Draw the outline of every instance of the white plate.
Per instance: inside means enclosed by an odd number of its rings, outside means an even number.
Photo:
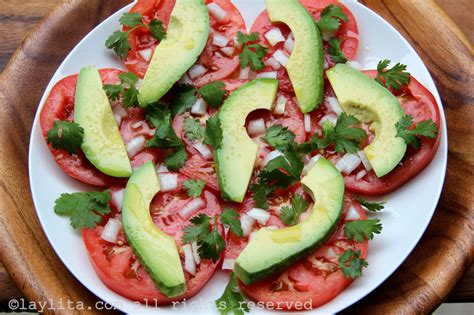
[[[316,313],[335,313],[349,306],[365,296],[379,285],[394,272],[412,250],[425,230],[433,214],[441,192],[445,174],[447,158],[447,137],[445,119],[438,93],[430,74],[415,51],[397,31],[379,16],[364,6],[354,1],[344,1],[356,18],[360,34],[360,43],[357,61],[372,60],[369,68],[374,68],[377,59],[386,59],[407,64],[409,72],[413,75],[432,92],[439,104],[442,118],[441,145],[432,163],[415,178],[395,192],[379,199],[388,201],[385,211],[372,216],[381,218],[384,228],[382,234],[377,236],[370,243],[368,259],[369,266],[364,272],[364,276],[356,281],[332,301],[312,311]],[[31,188],[34,202],[40,221],[49,240],[57,254],[73,275],[98,297],[127,313],[155,313],[157,308],[144,306],[130,301],[108,289],[97,276],[90,262],[79,232],[72,229],[67,218],[56,216],[53,211],[54,201],[62,192],[87,191],[92,187],[80,183],[64,174],[54,161],[43,139],[39,123],[39,109],[32,129],[29,156],[29,171]],[[46,98],[54,84],[64,76],[76,73],[84,66],[94,64],[101,68],[108,67],[124,68],[123,64],[109,51],[104,47],[105,38],[119,28],[118,18],[131,8],[130,4],[107,19],[91,32],[74,48],[55,73],[43,96],[39,108],[41,109]],[[160,313],[183,314],[198,310],[211,314],[217,313],[213,301],[222,294],[228,276],[223,272],[219,271],[200,293],[186,303],[175,307],[160,307]],[[249,28],[255,18],[264,8],[264,0],[233,0],[241,11]],[[268,313],[272,311],[253,308],[253,313]]]

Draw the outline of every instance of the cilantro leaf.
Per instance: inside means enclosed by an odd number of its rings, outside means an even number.
[[[345,277],[354,279],[362,276],[362,268],[367,267],[368,265],[367,261],[361,257],[360,259],[361,253],[360,249],[354,252],[352,249],[347,249],[343,254],[338,257],[338,265],[341,269]]]
[[[192,107],[195,103],[197,99],[196,95],[196,91],[194,87],[190,85],[184,84],[179,84],[173,89],[173,93],[178,96],[171,102],[171,112],[173,116],[180,115]]]
[[[204,130],[203,126],[200,125],[199,120],[188,117],[185,121],[184,129],[186,137],[190,140],[192,141],[197,140],[202,140],[204,137],[205,130]]]
[[[55,121],[52,129],[48,131],[47,136],[47,142],[51,144],[54,149],[62,149],[66,150],[70,154],[75,154],[82,145],[84,135],[84,131],[82,127],[78,124],[73,122],[63,121]]]
[[[131,47],[128,41],[128,38],[129,32],[115,31],[113,34],[108,37],[105,43],[106,48],[111,49],[122,59],[126,58]]]
[[[132,12],[134,13],[125,13],[121,16],[119,20],[120,24],[124,26],[131,27],[138,26],[136,25],[142,24],[142,16],[141,14],[137,12]]]
[[[253,70],[262,70],[265,66],[262,60],[265,56],[268,49],[257,43],[254,43],[259,41],[259,33],[253,33],[246,35],[239,31],[237,34],[237,41],[241,43],[243,47],[240,56],[240,64],[242,69],[248,66]]]
[[[119,99],[122,95],[123,99],[122,102],[125,107],[129,108],[138,106],[138,95],[139,93],[136,87],[136,85],[139,79],[133,72],[129,72],[127,73],[120,73],[119,77],[121,81],[119,84],[113,85],[107,84],[103,86],[104,91],[106,92],[109,99],[113,101]]]
[[[413,115],[404,115],[400,121],[396,123],[397,137],[403,138],[408,145],[412,145],[414,148],[418,148],[420,145],[420,135],[428,138],[436,138],[438,132],[436,124],[430,119],[422,121],[416,124],[415,128],[409,129],[413,124]]]
[[[102,215],[108,214],[111,210],[109,206],[109,202],[111,198],[110,192],[107,190],[103,192],[89,192],[65,193],[61,194],[59,198],[55,202],[54,210],[56,214],[63,216],[70,216],[70,222],[73,228],[91,228],[96,226],[102,219]]]
[[[362,220],[346,222],[344,228],[344,232],[347,237],[357,242],[362,242],[367,239],[368,240],[372,240],[375,234],[380,234],[382,229],[382,225],[379,219],[371,219],[367,220]]]
[[[164,162],[168,169],[172,171],[177,171],[185,165],[187,158],[187,154],[185,149],[183,145],[171,151],[171,153],[166,156]]]
[[[308,202],[304,199],[302,195],[296,195],[292,198],[291,203],[291,207],[285,206],[284,205],[281,209],[280,218],[286,225],[291,226],[297,224],[300,215],[307,210],[308,204]]]
[[[200,196],[205,186],[205,181],[200,179],[196,180],[192,179],[190,179],[183,182],[183,189],[186,190],[189,197],[196,198]]]
[[[249,306],[244,297],[241,293],[236,291],[237,287],[237,280],[233,272],[230,275],[229,283],[227,285],[222,296],[215,301],[216,307],[221,315],[225,315],[231,313],[235,315],[242,315],[246,312],[249,312],[250,310]]]
[[[148,25],[149,30],[151,35],[155,38],[161,41],[162,40],[166,38],[167,34],[165,30],[164,31],[163,23],[160,21],[156,19],[153,19]]]
[[[256,204],[256,208],[267,209],[269,206],[267,201],[267,197],[271,195],[273,193],[274,189],[270,186],[268,186],[265,182],[261,182],[259,183],[255,183],[250,186],[250,189],[253,193],[252,197]]]
[[[288,128],[281,125],[273,125],[268,128],[264,137],[263,138],[269,145],[279,150],[286,148],[289,144],[293,142],[295,135],[292,131],[288,130]]]
[[[210,217],[204,214],[201,214],[190,219],[192,224],[185,228],[182,239],[183,243],[188,243],[197,242],[199,247],[198,251],[201,257],[207,259],[212,259],[214,262],[217,261],[225,249],[226,243],[218,231],[217,224],[218,215],[211,219]]]
[[[128,72],[126,73],[120,73],[119,76],[120,79],[122,84],[135,85],[139,79],[139,77],[132,72]]]
[[[377,66],[377,75],[375,79],[379,84],[388,88],[392,88],[398,90],[403,86],[407,85],[410,80],[411,74],[405,71],[407,67],[406,65],[398,63],[390,69],[386,69],[391,61],[386,59],[379,62]]]
[[[331,4],[323,9],[321,13],[321,18],[317,23],[320,29],[330,31],[337,30],[340,26],[341,20],[347,22],[348,18],[346,14],[342,11],[341,7]]]
[[[191,243],[195,241],[201,237],[201,235],[206,235],[209,231],[209,225],[212,219],[208,215],[204,214],[199,214],[199,215],[191,218],[190,221],[192,224],[187,226],[184,230],[182,239],[183,243]]]
[[[131,86],[131,87],[123,92],[123,103],[124,107],[130,108],[131,107],[136,107],[138,104],[138,95],[139,93],[135,86]]]
[[[120,84],[115,85],[107,84],[102,86],[107,95],[110,100],[114,101],[119,99],[120,97],[125,91],[124,87]]]
[[[199,89],[198,90],[199,94],[203,97],[207,104],[214,108],[218,108],[223,103],[225,96],[226,92],[225,87],[225,83],[224,83],[220,81],[216,81],[203,86]]]
[[[221,145],[223,137],[222,134],[222,130],[220,120],[219,121],[217,114],[206,121],[206,125],[204,143],[212,146],[214,150],[219,149]]]
[[[384,204],[387,202],[370,202],[360,197],[359,196],[356,200],[366,209],[369,211],[373,211],[375,212],[384,209]]]
[[[226,226],[229,227],[229,231],[235,235],[239,237],[243,237],[243,231],[241,227],[241,223],[239,219],[239,213],[232,209],[226,209],[222,212],[220,221]]]
[[[340,47],[342,40],[340,40],[335,37],[331,37],[328,41],[329,44],[328,51],[332,60],[336,63],[344,63],[348,60],[344,53],[342,51]]]

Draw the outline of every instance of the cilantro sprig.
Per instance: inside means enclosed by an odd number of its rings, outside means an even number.
[[[162,40],[166,38],[166,33],[163,26],[162,22],[156,19],[154,19],[147,25],[142,22],[142,15],[137,12],[132,13],[124,13],[119,21],[121,25],[131,28],[126,31],[116,31],[106,39],[105,45],[108,49],[112,49],[121,59],[125,59],[127,56],[131,48],[128,38],[129,35],[138,28],[145,27],[149,29],[151,36],[159,40]]]
[[[105,84],[103,88],[110,100],[114,101],[122,97],[122,102],[124,106],[128,108],[135,107],[139,106],[138,99],[139,90],[135,87],[139,79],[134,73],[130,72],[126,73],[120,73],[119,75],[120,83],[115,85]]]
[[[351,249],[348,249],[342,254],[338,258],[338,265],[341,269],[345,277],[354,279],[362,276],[362,268],[367,267],[368,265],[367,260],[360,258],[361,254],[360,250],[355,251]]]
[[[384,209],[384,204],[385,206],[386,202],[370,202],[360,197],[359,196],[356,200],[366,209],[369,211],[376,212]]]
[[[192,141],[196,140],[199,141],[203,139],[205,134],[205,132],[204,127],[200,125],[199,120],[188,117],[185,121],[184,127],[183,129],[187,138]]]
[[[422,136],[428,138],[437,138],[438,130],[436,125],[432,119],[425,120],[417,123],[415,127],[411,128],[413,124],[413,115],[404,115],[401,119],[395,126],[397,131],[397,137],[401,137],[407,144],[417,148],[420,146],[420,137]]]
[[[61,194],[59,198],[55,202],[54,210],[56,214],[70,217],[70,222],[73,228],[94,228],[102,219],[103,215],[110,213],[109,201],[112,199],[109,190],[102,192],[87,192],[65,193]]]
[[[215,300],[216,307],[221,315],[231,314],[238,315],[242,315],[246,312],[249,312],[250,310],[249,306],[244,297],[243,294],[237,291],[237,280],[233,272],[230,275],[229,283],[227,285],[221,297]]]
[[[295,137],[295,134],[289,130],[281,125],[273,125],[267,128],[265,136],[262,139],[268,143],[271,146],[279,150],[286,148],[290,143],[292,143]]]
[[[328,48],[328,52],[332,60],[336,63],[346,63],[348,59],[347,58],[344,53],[341,49],[340,44],[341,46],[342,41],[335,37],[331,37],[328,41],[329,46]]]
[[[357,242],[362,242],[365,240],[372,240],[375,234],[379,234],[382,230],[382,225],[379,219],[367,219],[369,220],[364,220],[350,221],[346,222],[344,226],[344,233],[348,238]]]
[[[410,81],[410,77],[411,77],[410,73],[406,71],[407,66],[403,64],[399,63],[389,69],[387,69],[391,61],[386,59],[379,62],[377,66],[377,75],[375,79],[379,84],[388,88],[391,88],[395,90],[399,90],[403,86],[407,85]]]
[[[255,32],[247,35],[239,31],[237,34],[237,41],[243,46],[242,51],[240,55],[240,65],[242,69],[248,66],[253,70],[262,70],[265,66],[262,60],[265,56],[268,49],[258,43],[260,39],[259,34]]]
[[[218,108],[223,102],[226,94],[225,87],[225,83],[218,81],[216,81],[203,86],[199,89],[195,89],[192,85],[182,84],[178,85],[173,88],[173,94],[178,96],[172,101],[171,105],[172,115],[180,115],[191,108],[195,103],[199,94],[204,100],[208,105],[214,108]]]
[[[215,115],[207,120],[206,123],[205,135],[204,140],[204,144],[206,144],[211,145],[214,150],[218,149],[222,146],[221,145],[223,138],[223,134],[220,121],[217,115]]]
[[[218,108],[223,103],[226,93],[225,87],[225,83],[220,81],[216,81],[203,86],[199,89],[197,91],[203,98],[209,106],[213,107],[214,108]]]
[[[282,206],[280,214],[280,220],[288,226],[292,226],[298,223],[299,217],[302,213],[306,211],[308,207],[308,203],[302,195],[295,195],[291,201],[291,207],[287,206]]]
[[[47,136],[47,142],[51,144],[54,149],[62,149],[66,150],[70,154],[75,154],[80,148],[82,144],[84,135],[84,131],[82,127],[78,124],[73,122],[65,121],[55,121],[52,129],[48,131]]]
[[[189,197],[196,198],[200,196],[205,186],[205,181],[200,179],[194,180],[196,179],[190,179],[183,182],[183,188],[187,193]]]
[[[323,9],[321,13],[321,17],[317,24],[321,31],[333,31],[339,29],[340,25],[341,25],[341,21],[347,22],[348,18],[346,14],[342,11],[341,7],[336,5],[330,4]]]

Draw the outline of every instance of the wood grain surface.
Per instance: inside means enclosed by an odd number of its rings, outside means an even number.
[[[449,144],[449,162],[445,188],[434,218],[421,242],[400,269],[378,289],[346,312],[389,313],[425,313],[434,309],[446,296],[472,262],[473,252],[473,236],[472,232],[474,201],[473,150],[470,145],[474,144],[473,125],[474,119],[472,46],[459,29],[432,0],[399,0],[395,1],[367,0],[364,3],[383,16],[409,40],[425,61],[435,80],[444,104],[448,122]],[[64,2],[29,36],[16,53],[0,78],[0,216],[1,260],[20,290],[29,300],[42,301],[53,299],[56,303],[70,299],[92,305],[96,299],[70,275],[54,253],[45,238],[33,209],[27,179],[27,149],[33,116],[44,89],[59,64],[75,44],[92,28],[111,13],[129,2],[124,0],[80,0]],[[0,69],[28,30],[57,4],[58,0],[21,1],[17,0],[2,0],[0,7]],[[473,11],[473,0],[439,0],[470,38],[474,37],[473,21],[465,13]],[[473,300],[474,277],[472,272],[455,292],[457,300]],[[0,269],[0,303],[4,300],[6,289],[10,290],[9,296],[16,297],[21,293],[9,284],[8,276]]]

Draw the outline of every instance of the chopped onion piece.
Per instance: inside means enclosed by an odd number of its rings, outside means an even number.
[[[269,72],[262,72],[257,74],[256,77],[257,78],[270,78],[277,79],[277,72],[275,71],[271,71]]]
[[[138,121],[132,124],[131,127],[131,128],[135,130],[141,127],[142,127],[142,126],[144,122],[145,121],[139,120],[141,121]]]
[[[121,105],[122,104],[118,104],[113,106],[112,110],[114,114],[120,116],[122,118],[124,118],[128,116],[128,110]]]
[[[274,150],[267,154],[261,162],[261,166],[262,168],[266,166],[268,163],[269,162],[279,156],[283,156],[283,154],[282,152],[278,150]]]
[[[193,80],[203,75],[207,72],[207,69],[203,66],[199,64],[196,64],[192,66],[188,72],[190,78]]]
[[[218,21],[223,21],[227,16],[227,12],[221,7],[218,4],[214,3],[209,3],[208,5],[207,3],[208,10],[211,16],[217,20]]]
[[[276,230],[279,229],[278,226],[274,225],[272,225],[270,226],[265,227],[272,230]]]
[[[336,253],[332,247],[329,247],[326,252],[326,258],[331,259],[337,258],[338,255]]]
[[[253,231],[249,236],[249,241],[250,241],[256,236],[258,231]]]
[[[258,208],[252,208],[251,210],[247,212],[247,215],[253,218],[258,221],[261,225],[265,225],[268,221],[270,218],[270,213],[265,210]]]
[[[284,50],[289,54],[291,54],[293,52],[294,46],[294,40],[291,35],[286,40],[284,44]]]
[[[362,170],[358,172],[356,176],[356,179],[359,180],[363,178],[367,173],[367,171],[366,170]]]
[[[304,165],[302,172],[302,175],[307,175],[307,174],[309,171],[316,163],[321,157],[321,156],[322,155],[318,154],[314,156]]]
[[[264,61],[264,64],[267,66],[271,67],[276,70],[280,69],[281,67],[281,65],[275,58],[271,57]]]
[[[163,192],[167,192],[176,190],[178,187],[178,175],[175,173],[159,173],[160,185],[162,193]]]
[[[124,193],[124,189],[120,189],[111,193],[111,200],[112,204],[116,207],[119,212],[121,211],[123,198]]]
[[[346,220],[360,220],[360,215],[356,208],[355,208],[352,206],[351,205],[346,215]]]
[[[360,71],[361,70],[363,69],[363,66],[360,62],[352,60],[348,60],[346,63],[346,65],[350,66],[355,69]]]
[[[216,32],[214,33],[213,34],[213,39],[212,44],[213,44],[220,47],[225,47],[229,43],[230,39],[221,34],[217,32]]]
[[[250,75],[250,68],[248,67],[246,67],[242,69],[241,68],[238,79],[249,79]]]
[[[232,259],[226,258],[223,260],[222,269],[223,270],[233,270],[235,262],[235,259]]]
[[[279,95],[277,99],[273,108],[273,113],[279,115],[280,115],[284,114],[286,109],[287,99],[285,96],[281,95]]]
[[[101,238],[108,242],[112,243],[116,243],[117,241],[118,236],[121,230],[122,225],[120,220],[116,218],[110,218],[104,227],[104,228],[101,234]]]
[[[168,173],[169,171],[167,167],[163,164],[160,164],[157,168],[157,173]]]
[[[196,264],[193,256],[193,252],[190,244],[186,244],[181,247],[184,253],[184,269],[189,273],[194,276],[196,273]]]
[[[191,113],[197,115],[205,115],[207,112],[207,104],[203,99],[199,97],[193,105],[191,109]]]
[[[117,125],[120,127],[122,119],[122,117],[120,115],[114,114],[114,119]]]
[[[235,52],[235,48],[233,47],[224,47],[219,50],[224,53],[226,56],[231,57],[233,56]]]
[[[192,242],[191,246],[192,248],[194,260],[197,266],[198,265],[199,265],[201,261],[201,258],[199,254],[198,250],[200,246],[196,243],[198,242]]]
[[[256,221],[255,219],[251,217],[246,214],[243,214],[240,219],[241,223],[242,231],[243,229],[243,234],[244,236],[248,236],[251,232]]]
[[[324,61],[324,67],[323,65],[324,69],[328,69],[329,68],[329,64],[325,58]]]
[[[247,130],[249,135],[253,137],[259,135],[264,134],[266,130],[265,122],[263,118],[261,118],[259,119],[251,120],[248,125]]]
[[[338,117],[343,111],[337,98],[332,96],[326,98],[326,104]]]
[[[151,60],[152,54],[153,52],[151,48],[146,48],[148,49],[139,50],[138,52],[141,57],[146,61],[149,62]]]
[[[144,136],[138,136],[133,138],[127,143],[126,148],[128,155],[130,158],[134,156],[139,152],[144,149],[146,140]]]
[[[278,43],[281,42],[285,41],[285,39],[279,28],[275,28],[277,27],[270,29],[269,31],[264,34],[264,36],[271,45],[274,46]]]
[[[305,114],[304,117],[304,124],[305,132],[311,132],[311,118],[310,114]]]
[[[193,82],[189,77],[187,73],[185,73],[178,82],[181,84],[185,84],[192,85],[193,83]]]
[[[233,41],[234,45],[234,47],[240,50],[242,47],[242,42],[241,44],[237,37],[237,33],[234,37]]]
[[[367,171],[373,170],[371,164],[366,155],[364,151],[361,150],[357,152],[357,153],[360,158],[362,162],[362,163]]]
[[[200,142],[197,142],[193,144],[193,147],[207,160],[213,159],[212,158],[212,153],[208,146]]]
[[[280,49],[281,50],[277,50],[273,55],[273,58],[277,60],[282,66],[286,66],[289,60],[289,57]]]
[[[320,121],[319,124],[321,127],[325,121],[329,121],[335,126],[337,122],[337,118],[336,115],[332,114],[328,114],[324,116],[323,116]]]
[[[179,213],[180,217],[186,220],[195,214],[198,210],[202,208],[206,205],[205,201],[201,198],[194,198],[185,204],[181,210],[179,210],[178,215]]]
[[[336,168],[341,172],[346,174],[350,174],[352,172],[361,164],[361,160],[358,155],[354,154],[346,153],[336,164]]]

